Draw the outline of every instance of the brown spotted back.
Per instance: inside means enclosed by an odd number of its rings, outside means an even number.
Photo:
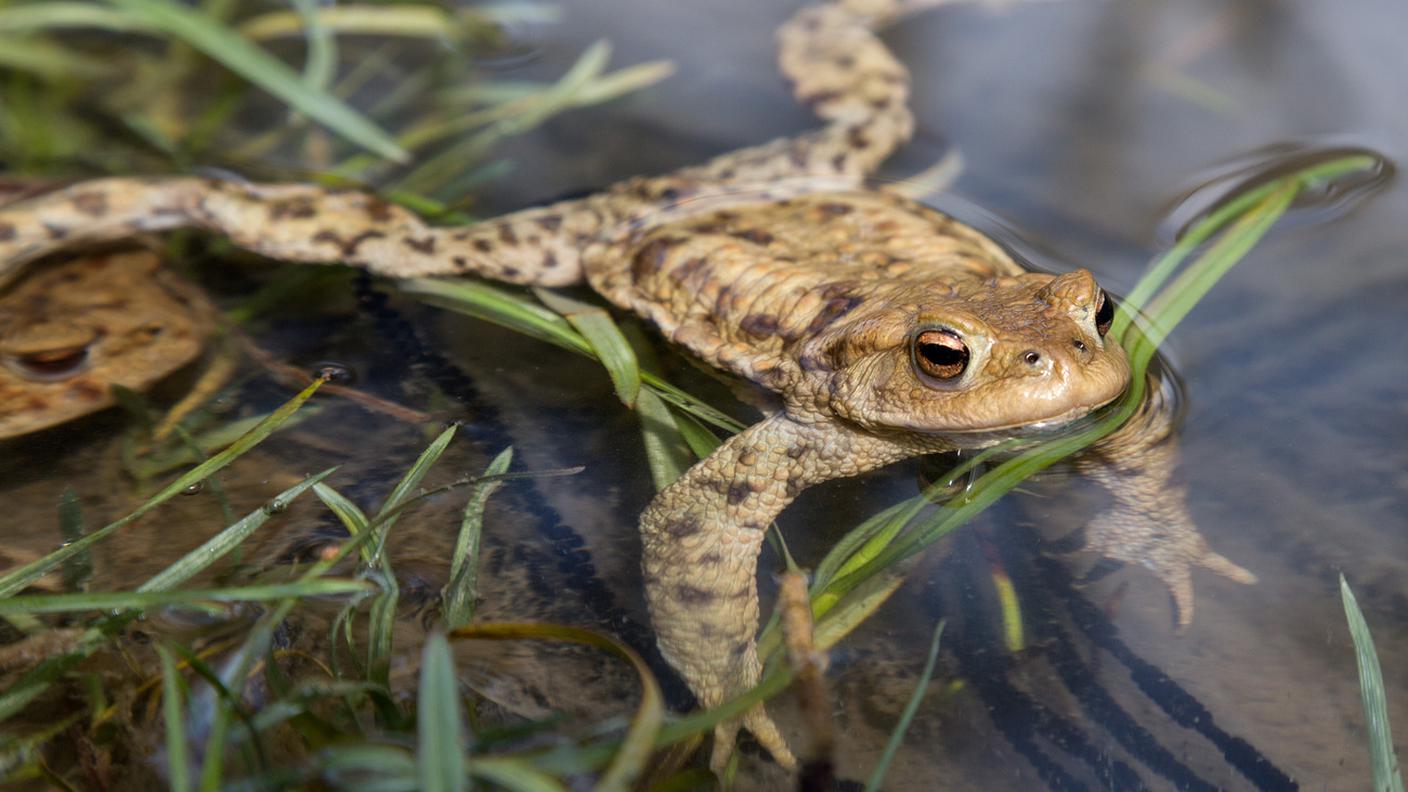
[[[962,223],[907,199],[879,191],[806,196],[767,204],[723,210],[665,224],[587,263],[587,276],[594,288],[620,306],[650,318],[667,336],[709,362],[766,384],[764,372],[775,367],[779,354],[863,306],[901,298],[902,294],[942,289],[955,284],[1023,273],[1022,268],[994,243]]]

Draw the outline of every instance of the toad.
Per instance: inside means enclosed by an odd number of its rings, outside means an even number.
[[[872,32],[895,18],[940,0],[843,0],[801,10],[779,30],[780,66],[798,98],[826,122],[816,131],[738,151],[667,175],[631,179],[596,194],[464,227],[431,227],[407,210],[367,193],[302,185],[254,185],[201,178],[107,179],[71,186],[0,210],[0,277],[55,249],[182,227],[206,228],[267,257],[304,262],[339,262],[393,278],[470,275],[546,287],[586,283],[614,305],[646,318],[677,345],[715,367],[755,383],[775,395],[779,407],[731,439],[656,496],[640,517],[645,591],[661,651],[707,708],[746,690],[759,679],[757,561],[766,526],[802,491],[822,481],[860,474],[922,453],[989,446],[1011,435],[1070,422],[1116,399],[1130,382],[1125,352],[1107,334],[1114,306],[1086,269],[1057,275],[1027,271],[991,239],[951,218],[864,181],[912,132],[908,72]],[[1117,507],[1092,525],[1088,546],[1101,554],[1146,565],[1170,587],[1183,623],[1192,617],[1191,567],[1202,566],[1243,583],[1255,578],[1208,548],[1188,517],[1182,491],[1170,484],[1169,412],[1154,404],[1119,440],[1108,442],[1087,469],[1110,488]],[[713,766],[722,767],[742,725],[784,766],[795,761],[762,705],[716,729]]]

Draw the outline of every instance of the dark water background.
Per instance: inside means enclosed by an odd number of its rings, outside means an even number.
[[[1173,631],[1166,591],[1149,573],[1128,568],[1071,594],[1062,566],[1042,560],[1036,539],[1076,529],[1098,508],[1098,495],[1071,476],[1040,482],[943,546],[884,613],[836,653],[842,777],[864,779],[911,685],[936,619],[951,619],[941,670],[892,773],[890,788],[1264,788],[1283,788],[1281,772],[1308,789],[1365,789],[1370,779],[1353,656],[1335,581],[1341,571],[1356,588],[1379,647],[1393,720],[1408,731],[1408,228],[1408,191],[1395,182],[1350,213],[1305,213],[1278,227],[1180,326],[1165,349],[1189,396],[1181,440],[1194,517],[1212,546],[1262,579],[1248,588],[1196,572],[1197,620],[1184,635]],[[1087,265],[1112,291],[1126,291],[1168,238],[1167,219],[1183,195],[1229,164],[1273,144],[1368,146],[1397,161],[1408,134],[1404,6],[1385,2],[1019,2],[1004,14],[958,6],[906,20],[886,37],[913,71],[920,136],[884,173],[899,180],[956,146],[966,166],[952,192],[928,200],[1013,242],[1050,270]],[[543,615],[604,626],[645,644],[633,519],[650,495],[636,426],[594,364],[469,320],[405,307],[421,335],[474,383],[469,440],[451,464],[473,471],[508,441],[525,469],[588,463],[585,475],[548,484],[510,486],[491,514],[489,615],[501,577],[507,614],[526,586]],[[616,65],[669,57],[679,69],[670,81],[609,106],[566,114],[507,148],[518,170],[485,193],[486,208],[503,211],[811,128],[814,119],[792,103],[773,65],[772,31],[797,4],[580,1],[565,4],[563,24],[537,32],[542,56],[508,76],[552,78],[596,37],[612,41]],[[256,469],[228,474],[234,502],[255,504],[305,472],[345,461],[337,486],[374,504],[412,460],[423,433],[359,416],[357,440],[314,418],[295,449],[272,445]],[[804,566],[864,515],[916,491],[914,466],[818,488],[785,515],[781,524]],[[288,357],[349,359],[362,370],[366,387],[395,393],[406,355],[385,325],[361,311],[360,329],[337,335],[357,306],[335,305],[331,324],[289,319],[278,328]],[[132,585],[220,526],[206,492],[127,532],[101,552],[96,588]],[[99,450],[52,452],[62,435],[8,450],[6,496],[37,550],[51,545],[52,500],[65,482],[91,474]],[[456,520],[452,505],[399,526],[398,567],[436,589]],[[1028,622],[1028,650],[1012,656],[997,641],[989,557],[1012,573]],[[298,505],[290,527],[259,541],[255,555],[283,561],[316,543]],[[1130,657],[1163,671],[1190,699],[1133,681]],[[771,768],[749,759],[743,786],[779,783]],[[1228,761],[1208,724],[1250,747]],[[421,629],[408,617],[400,644],[413,656]],[[115,494],[88,495],[94,523]],[[40,470],[22,461],[39,453],[54,458]],[[779,562],[764,556],[764,587]],[[81,431],[112,432],[103,419]],[[384,349],[358,348],[370,334]],[[787,727],[791,705],[774,706]]]

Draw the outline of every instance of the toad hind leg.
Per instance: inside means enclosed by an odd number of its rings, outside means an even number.
[[[1256,576],[1212,549],[1198,530],[1188,510],[1186,488],[1174,481],[1179,453],[1174,435],[1175,409],[1165,385],[1151,378],[1148,397],[1127,423],[1074,459],[1076,469],[1105,488],[1113,496],[1113,506],[1090,522],[1085,529],[1084,547],[1110,559],[1145,566],[1167,586],[1173,603],[1175,625],[1182,631],[1191,625],[1195,611],[1191,570],[1197,566],[1241,584],[1255,584]]]
[[[0,284],[13,276],[24,263],[71,246],[121,240],[140,233],[196,227],[222,234],[239,246],[276,259],[309,262],[341,262],[394,278],[475,273],[505,282],[551,286],[575,284],[582,280],[581,256],[589,240],[605,226],[620,224],[633,202],[596,196],[523,211],[495,220],[458,228],[431,227],[409,211],[370,194],[305,185],[255,185],[198,178],[177,177],[148,179],[116,178],[91,181],[0,208]]]

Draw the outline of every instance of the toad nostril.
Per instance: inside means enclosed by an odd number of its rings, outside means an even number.
[[[1083,353],[1087,351],[1087,345],[1081,339],[1077,338],[1078,339],[1073,339],[1073,345],[1078,351]]]
[[[1041,361],[1041,357],[1040,353],[1034,350],[1029,350],[1024,353],[1023,358],[1028,365],[1036,365]]]

